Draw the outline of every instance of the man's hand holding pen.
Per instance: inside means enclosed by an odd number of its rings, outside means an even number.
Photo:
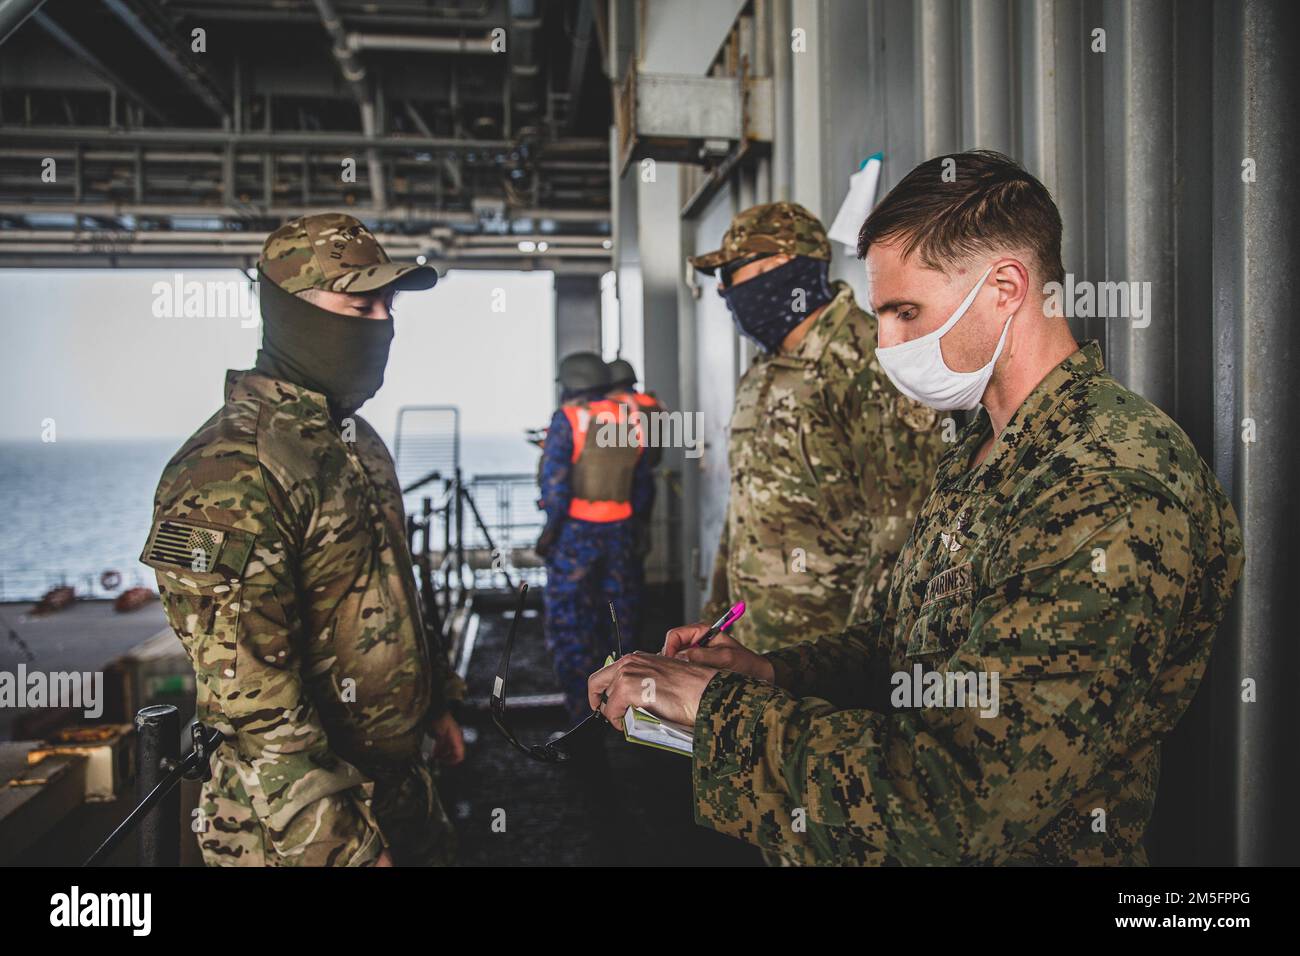
[[[700,646],[698,642],[709,629],[705,624],[682,625],[667,632],[661,655],[710,667],[716,670],[735,671],[770,683],[774,677],[772,664],[764,657],[750,651],[725,633],[716,633],[707,646]]]
[[[637,652],[622,657],[591,675],[588,686],[589,705],[619,730],[623,730],[623,719],[628,707],[640,707],[665,720],[689,726],[695,722],[700,698],[718,669],[658,655]]]
[[[773,680],[773,667],[765,658],[748,650],[714,626],[698,623],[670,629],[659,655],[636,653],[624,656],[591,675],[588,688],[589,702],[593,709],[599,709],[610,723],[622,731],[624,714],[629,706],[640,707],[663,719],[688,726],[694,723],[705,687],[720,670],[734,671],[766,681]],[[707,647],[699,644],[712,631]]]

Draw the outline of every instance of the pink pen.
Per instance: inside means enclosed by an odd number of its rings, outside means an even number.
[[[700,647],[705,646],[719,633],[727,629],[744,614],[746,606],[743,601],[734,605],[716,622],[712,625],[692,647]]]

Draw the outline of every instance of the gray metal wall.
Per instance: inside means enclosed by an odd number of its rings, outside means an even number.
[[[1149,327],[1123,319],[1075,321],[1077,336],[1102,340],[1108,365],[1120,379],[1173,414],[1215,469],[1243,519],[1248,559],[1233,618],[1222,630],[1206,686],[1167,746],[1157,817],[1147,841],[1156,863],[1300,862],[1295,719],[1288,694],[1300,676],[1300,646],[1289,599],[1300,578],[1294,538],[1300,531],[1296,404],[1296,276],[1300,268],[1297,196],[1297,6],[1292,0],[916,0],[759,0],[750,8],[769,25],[770,49],[760,52],[775,76],[776,140],[769,165],[735,175],[735,182],[682,229],[683,248],[714,249],[730,215],[751,202],[790,197],[830,220],[859,161],[879,149],[885,154],[880,196],[925,157],[976,147],[997,148],[1019,159],[1053,191],[1064,217],[1064,265],[1077,279],[1151,282],[1152,309]],[[679,294],[682,398],[705,412],[710,444],[698,467],[687,462],[687,483],[700,497],[686,534],[708,565],[726,501],[725,422],[738,365],[736,342],[708,279],[700,297]],[[696,23],[655,19],[655,41],[662,45],[673,30],[699,44]],[[860,262],[838,249],[834,271],[864,292]],[[808,52],[790,53],[790,29],[807,30]],[[1257,684],[1256,702],[1242,702],[1242,680]],[[1242,181],[1246,160],[1254,160],[1255,182]],[[1104,31],[1105,52],[1094,51],[1098,30]],[[1242,440],[1252,423],[1256,440]],[[640,15],[655,18],[653,2]]]
[[[1149,327],[1124,319],[1075,321],[1076,335],[1103,340],[1108,365],[1119,379],[1172,413],[1212,463],[1239,510],[1247,543],[1247,565],[1234,619],[1223,629],[1207,686],[1166,749],[1160,806],[1148,843],[1157,861],[1267,863],[1300,860],[1294,813],[1297,788],[1289,687],[1300,675],[1286,584],[1297,580],[1297,559],[1287,539],[1300,530],[1300,515],[1290,491],[1300,476],[1295,442],[1297,221],[1296,156],[1295,4],[1287,2],[1028,0],[882,0],[867,3],[864,33],[843,29],[843,7],[858,17],[862,5],[817,4],[823,61],[835,65],[820,108],[838,121],[823,125],[821,215],[833,215],[848,174],[862,157],[878,149],[886,154],[882,193],[925,157],[968,148],[989,146],[1016,156],[1052,190],[1063,213],[1065,269],[1080,279],[1150,281],[1153,295]],[[1259,685],[1256,703],[1241,701],[1245,678]],[[1257,181],[1243,183],[1243,160],[1254,159]],[[1255,422],[1257,441],[1242,441],[1245,419]]]

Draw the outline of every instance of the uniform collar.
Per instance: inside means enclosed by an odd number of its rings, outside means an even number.
[[[971,468],[970,461],[992,431],[991,422],[986,409],[980,408],[976,418],[965,431],[963,438],[942,464],[938,483],[947,486],[982,486],[987,489],[996,486],[1034,444],[1045,423],[1053,418],[1058,407],[1082,384],[1104,372],[1104,365],[1097,341],[1087,341],[1046,375],[1016,411],[980,466]]]
[[[851,285],[841,280],[836,280],[831,284],[836,294],[824,307],[807,331],[797,347],[792,353],[779,352],[766,358],[773,364],[794,367],[814,366],[819,362],[825,350],[856,305]]]
[[[251,399],[266,402],[279,408],[292,408],[295,413],[303,417],[322,417],[329,420],[329,405],[325,395],[290,382],[270,377],[252,369],[246,370],[227,370],[225,382],[225,398],[227,402]]]

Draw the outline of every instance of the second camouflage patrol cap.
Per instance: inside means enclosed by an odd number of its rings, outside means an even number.
[[[719,266],[744,258],[779,254],[799,255],[826,260],[831,260],[831,246],[822,223],[802,206],[791,202],[783,201],[753,206],[736,215],[723,238],[721,249],[690,258],[691,265],[709,275]]]
[[[272,232],[265,241],[258,265],[261,272],[287,292],[296,293],[312,288],[338,292],[367,292],[390,286],[401,291],[429,289],[438,281],[438,273],[431,267],[413,263],[399,264],[391,262],[372,232],[356,218],[342,213],[325,213],[293,219]]]

